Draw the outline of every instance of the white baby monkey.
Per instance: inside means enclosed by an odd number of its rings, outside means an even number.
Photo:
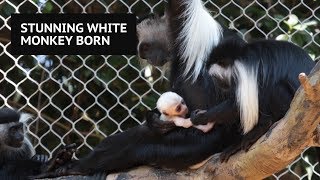
[[[188,108],[185,103],[182,97],[177,94],[177,93],[172,92],[168,91],[170,92],[166,92],[161,95],[157,102],[157,108],[161,114],[160,119],[164,121],[173,121],[176,126],[187,128],[193,126],[192,122],[191,122],[190,118],[185,118],[188,112]],[[212,129],[212,128],[214,124],[212,123],[207,123],[209,124],[194,126],[194,127],[206,133],[207,132]]]

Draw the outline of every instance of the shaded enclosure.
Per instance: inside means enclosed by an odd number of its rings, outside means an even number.
[[[149,66],[141,66],[136,56],[91,55],[85,56],[76,55],[68,56],[62,55],[48,56],[44,55],[26,56],[14,56],[10,54],[10,14],[15,13],[113,13],[117,12],[128,13],[134,13],[139,16],[151,13],[163,13],[165,1],[161,0],[9,0],[0,2],[0,107],[9,106],[34,115],[34,119],[29,125],[29,134],[38,153],[50,155],[62,144],[78,143],[80,151],[77,157],[83,156],[102,139],[112,134],[118,133],[143,122],[143,117],[146,110],[154,107],[159,94],[165,91],[168,87],[168,82],[163,70]],[[204,0],[206,6],[217,20],[226,26],[234,28],[247,40],[265,38],[291,41],[305,49],[315,61],[320,58],[320,2],[316,0],[312,1],[288,0],[235,0],[231,1],[219,0]],[[287,168],[269,179],[301,179],[310,178],[315,179],[320,177],[320,169],[313,148],[308,148]]]

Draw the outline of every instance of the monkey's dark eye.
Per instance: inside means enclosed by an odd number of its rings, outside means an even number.
[[[185,101],[183,99],[181,102],[182,105],[185,105]]]
[[[168,113],[164,112],[162,113],[166,116],[168,116]]]
[[[14,133],[18,131],[20,129],[16,127],[11,127],[10,130],[13,134]]]
[[[23,125],[21,124],[13,126],[10,128],[10,131],[15,132],[23,129]]]
[[[181,110],[181,105],[178,105],[176,108],[176,112],[180,112]]]

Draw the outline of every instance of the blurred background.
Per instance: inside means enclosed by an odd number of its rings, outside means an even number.
[[[79,146],[78,158],[86,154],[98,143],[106,137],[143,123],[145,110],[154,108],[158,95],[168,89],[168,81],[163,70],[150,66],[142,66],[136,56],[84,55],[50,55],[14,56],[10,54],[10,17],[12,13],[133,13],[140,16],[152,13],[164,14],[165,0],[1,0],[0,5],[0,107],[11,107],[33,115],[33,119],[28,125],[28,133],[36,149],[37,153],[50,155],[62,145],[76,142]],[[304,48],[314,60],[320,59],[320,0],[229,0],[205,0],[204,3],[214,17],[222,24],[228,27],[236,29],[245,40],[258,39],[273,39],[290,41]],[[287,168],[267,179],[320,179],[320,170],[314,148],[308,148]]]

